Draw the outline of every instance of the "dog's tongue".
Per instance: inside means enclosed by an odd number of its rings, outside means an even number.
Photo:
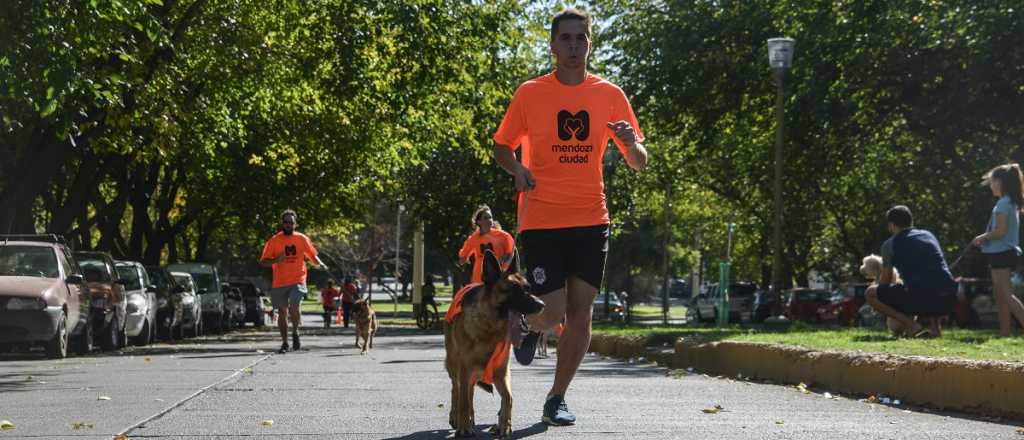
[[[525,335],[522,323],[522,315],[513,311],[509,311],[507,320],[508,324],[508,336],[513,346],[519,347]]]

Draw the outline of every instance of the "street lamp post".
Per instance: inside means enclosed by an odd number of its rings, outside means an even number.
[[[774,215],[773,238],[772,278],[771,282],[772,290],[776,295],[780,292],[782,273],[782,254],[783,250],[782,237],[783,203],[783,187],[782,183],[783,161],[784,127],[784,83],[786,74],[791,65],[795,42],[792,38],[772,38],[767,40],[769,61],[777,87],[776,110],[776,130],[774,184]]]
[[[396,224],[396,238],[395,261],[395,271],[394,275],[396,283],[400,283],[400,247],[401,225],[401,215],[405,208],[403,203],[398,205]]]

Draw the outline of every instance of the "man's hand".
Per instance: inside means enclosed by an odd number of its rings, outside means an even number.
[[[535,182],[531,172],[525,167],[520,166],[514,176],[515,178],[515,187],[518,192],[525,192],[531,190],[535,187]]]
[[[608,122],[607,127],[611,129],[615,137],[627,147],[633,147],[636,143],[636,133],[630,123],[624,120],[613,122]]]

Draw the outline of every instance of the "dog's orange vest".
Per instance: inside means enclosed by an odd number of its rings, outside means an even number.
[[[511,342],[507,336],[497,343],[495,349],[486,366],[483,373],[483,377],[478,381],[488,385],[493,385],[494,373],[499,366],[505,361],[511,348]],[[472,290],[483,285],[482,283],[473,283],[465,286],[457,292],[449,308],[446,313],[446,320],[450,325],[458,314],[462,312],[462,302],[465,295]]]

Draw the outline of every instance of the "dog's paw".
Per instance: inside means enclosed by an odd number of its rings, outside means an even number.
[[[472,430],[467,430],[469,431],[456,431],[453,438],[474,438],[476,437],[476,433]]]
[[[496,424],[489,429],[489,433],[492,438],[503,439],[511,437],[512,433],[512,429],[511,424],[506,424],[505,426],[501,426],[501,424]]]

